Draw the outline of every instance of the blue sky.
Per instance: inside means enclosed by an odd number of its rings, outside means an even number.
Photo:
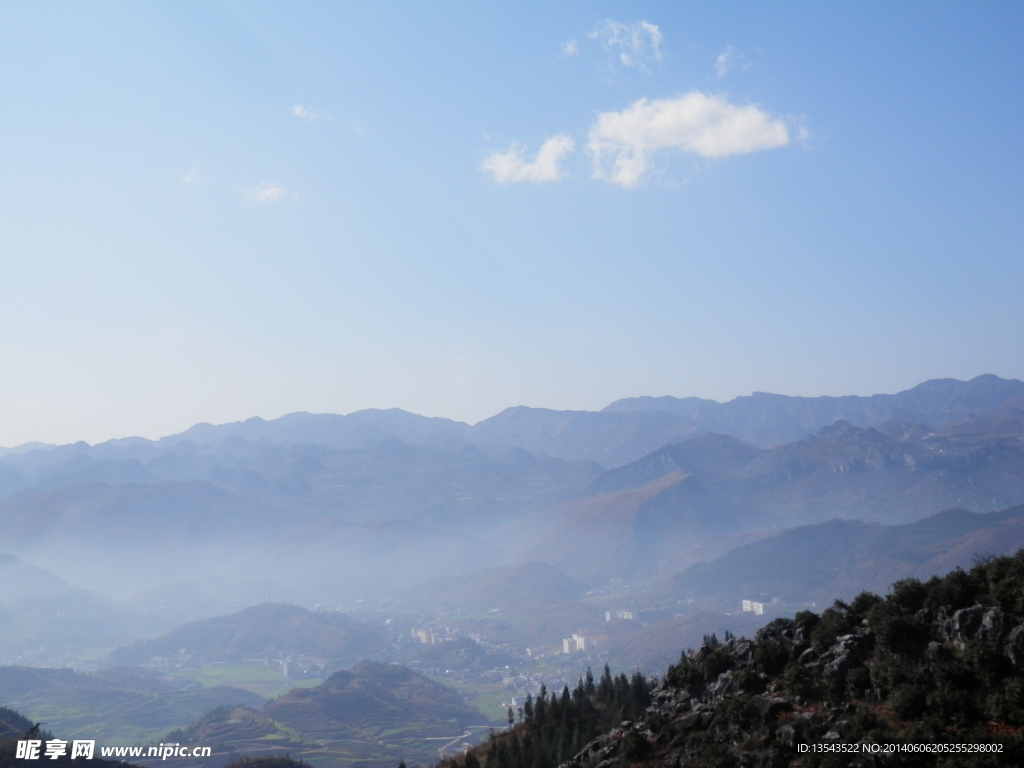
[[[389,406],[475,422],[513,404],[595,410],[620,397],[646,394],[730,398],[757,390],[799,395],[891,393],[935,377],[1024,376],[1024,155],[1024,7],[1018,3],[564,3],[101,3],[21,3],[0,4],[0,445],[166,435],[196,423]]]

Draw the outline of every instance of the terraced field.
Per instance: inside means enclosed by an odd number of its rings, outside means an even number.
[[[322,681],[318,679],[303,679],[297,680],[284,677],[280,667],[276,665],[268,665],[257,662],[229,662],[195,667],[185,667],[174,671],[173,675],[175,679],[184,682],[195,681],[207,688],[226,686],[243,689],[266,699],[276,698],[295,688],[307,688],[319,685]]]
[[[402,758],[409,764],[434,764],[441,754],[481,740],[504,713],[498,702],[509,695],[497,684],[480,697],[489,714],[466,702],[458,691],[401,666],[367,662],[335,674],[321,684],[319,680],[288,681],[276,665],[240,662],[179,669],[168,675],[142,668],[122,667],[85,675],[68,670],[0,666],[0,704],[16,710],[63,738],[90,738],[105,746],[159,743],[168,739],[212,747],[214,758],[197,761],[195,767],[177,759],[178,768],[213,768],[240,755],[289,754],[315,766],[356,766],[363,768],[393,768]]]

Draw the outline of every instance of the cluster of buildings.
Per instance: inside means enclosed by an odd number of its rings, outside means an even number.
[[[649,607],[642,610],[632,609],[625,609],[605,611],[605,622],[611,622],[617,620],[639,621],[642,624],[648,624],[664,620],[672,617],[675,613],[674,609],[669,607]]]
[[[637,613],[632,610],[617,610],[613,611],[605,611],[605,618],[606,622],[610,622],[614,619],[621,620],[637,620]]]
[[[752,612],[757,615],[763,615],[764,611],[764,604],[762,603],[744,599],[741,603],[743,612]]]
[[[570,654],[578,652],[586,652],[588,644],[587,639],[583,636],[575,633],[569,638],[563,638],[562,643],[562,650],[563,654]]]
[[[411,628],[411,635],[413,639],[423,644],[427,644],[431,645],[441,643],[454,641],[456,637],[448,627],[445,627],[443,633],[430,627],[418,628]],[[479,643],[479,635],[475,636],[469,636]]]

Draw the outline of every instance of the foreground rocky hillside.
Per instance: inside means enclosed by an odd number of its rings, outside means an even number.
[[[640,712],[636,701],[616,701],[614,706],[591,684],[581,682],[576,691],[528,702],[519,724],[463,757],[445,764],[451,768],[623,768],[640,765],[671,767],[800,766],[1020,766],[1024,758],[1024,550],[1011,557],[994,558],[925,582],[910,578],[896,583],[887,598],[863,592],[848,604],[839,601],[819,615],[805,610],[791,619],[776,619],[758,631],[753,639],[708,636],[699,648],[686,652],[649,694],[650,705]],[[599,722],[612,719],[617,724],[578,747]],[[633,689],[647,697],[641,685]]]

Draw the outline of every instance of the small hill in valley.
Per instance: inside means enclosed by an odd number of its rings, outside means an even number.
[[[431,764],[437,761],[440,748],[463,737],[467,730],[484,735],[492,724],[454,690],[400,665],[364,662],[330,676],[320,687],[295,689],[269,703],[261,710],[225,707],[212,711],[188,728],[168,735],[166,739],[212,746],[215,755],[265,756],[286,754],[317,766],[361,766],[365,768],[394,768],[400,759],[412,763]]]
[[[328,722],[349,728],[385,730],[388,725],[415,723],[422,727],[438,729],[440,735],[454,732],[451,726],[486,725],[486,720],[477,709],[466,703],[457,691],[403,666],[373,662],[363,662],[351,668],[336,672],[316,688],[298,688],[270,703],[264,710],[265,714],[279,721],[312,733]]]
[[[204,663],[274,658],[300,655],[320,660],[326,668],[344,666],[378,651],[383,638],[378,630],[338,612],[314,612],[290,604],[266,603],[250,607],[229,615],[195,621],[159,637],[116,649],[107,659],[114,664],[149,664],[154,657],[176,657],[184,650],[194,663]]]

